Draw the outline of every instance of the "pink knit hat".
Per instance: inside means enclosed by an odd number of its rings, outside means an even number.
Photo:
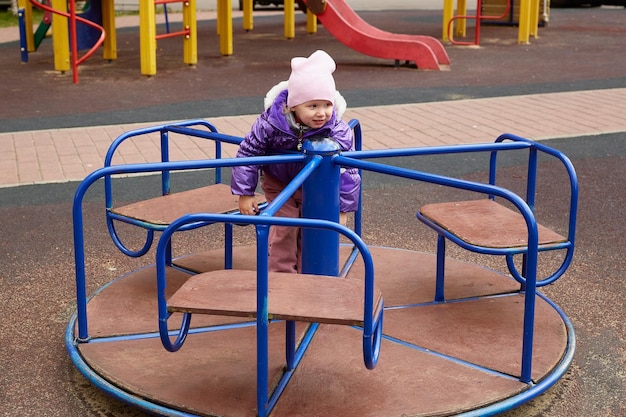
[[[334,104],[336,91],[334,79],[332,73],[336,70],[336,65],[333,59],[325,51],[317,50],[307,58],[301,57],[296,57],[291,60],[291,65],[292,71],[288,81],[288,93],[287,104],[289,108],[299,105],[308,101],[317,100],[327,100]]]

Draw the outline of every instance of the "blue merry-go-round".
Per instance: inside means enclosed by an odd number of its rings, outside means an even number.
[[[168,416],[396,416],[493,415],[512,409],[542,394],[563,376],[573,359],[575,340],[573,327],[561,309],[537,289],[560,278],[571,264],[574,248],[578,189],[575,171],[565,154],[542,144],[507,133],[486,144],[362,151],[360,124],[351,120],[357,150],[341,152],[331,139],[306,140],[301,152],[252,158],[221,158],[223,143],[238,144],[242,138],[219,133],[208,121],[193,120],[126,132],[111,144],[102,167],[85,178],[76,190],[73,207],[77,309],[66,329],[66,346],[73,363],[88,380],[107,393],[146,412]],[[422,205],[415,217],[437,233],[436,254],[367,244],[362,237],[363,212],[361,204],[350,227],[339,224],[339,174],[342,166],[465,191],[473,198]],[[95,183],[103,183],[107,228],[117,248],[130,257],[147,260],[143,266],[111,280],[88,294],[87,261],[83,207],[86,194]],[[302,170],[271,204],[257,196],[263,209],[259,216],[247,216],[237,213],[237,200],[222,181],[222,170],[237,165],[260,165],[276,163],[302,163]],[[539,224],[534,211],[539,157],[558,162],[568,182],[566,224],[557,232]],[[483,152],[489,154],[489,180],[483,183],[386,164],[380,158],[412,157]],[[302,275],[267,272],[268,231],[274,225],[302,228]],[[121,205],[114,198],[113,179],[121,175],[159,173],[162,186],[156,197]],[[497,185],[498,155],[512,151],[525,151],[527,170],[524,196]],[[113,164],[119,145],[147,135],[159,135],[161,162],[140,164]],[[207,227],[223,227],[223,249],[174,254],[172,240],[188,231]],[[180,137],[214,142],[214,160],[170,161],[169,142]],[[504,257],[508,271],[502,272],[445,255],[448,243],[474,253]],[[182,192],[170,190],[172,172],[209,170],[212,183]],[[275,217],[277,209],[300,187],[303,193],[302,219]],[[146,230],[146,241],[132,250],[115,228],[122,223]],[[235,246],[233,236],[242,225],[254,228],[255,244]],[[559,260],[553,270],[538,272],[539,255],[557,253]]]

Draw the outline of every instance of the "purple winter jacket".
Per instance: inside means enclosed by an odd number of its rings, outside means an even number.
[[[296,151],[299,140],[297,133],[291,129],[283,111],[287,98],[287,90],[282,90],[267,109],[259,116],[252,126],[251,130],[241,143],[236,157],[246,157],[272,155]],[[333,138],[340,146],[342,150],[353,150],[352,132],[348,124],[339,118],[334,110],[332,117],[322,128],[309,130],[303,134],[302,139],[314,136],[321,136]],[[359,190],[361,180],[356,168],[341,168],[340,187],[340,212],[354,212],[358,207]],[[232,168],[231,190],[234,195],[253,195],[258,183],[258,166],[238,166]],[[287,164],[271,164],[262,167],[263,171],[280,181],[286,184],[294,178],[302,167],[303,163],[289,163]]]

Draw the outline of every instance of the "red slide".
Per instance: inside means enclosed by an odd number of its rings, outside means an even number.
[[[418,69],[441,70],[443,66],[450,66],[450,60],[442,44],[435,38],[430,36],[399,34],[384,31],[367,23],[347,4],[346,0],[326,0],[325,10],[317,15],[320,21],[329,32],[338,40],[347,46],[363,54],[380,58],[415,62]]]

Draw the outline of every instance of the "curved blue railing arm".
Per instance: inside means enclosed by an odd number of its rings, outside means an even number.
[[[516,194],[501,187],[464,180],[397,167],[382,164],[369,161],[361,161],[339,155],[335,157],[336,162],[344,166],[348,166],[379,173],[404,178],[471,191],[489,195],[491,194],[499,196],[507,200],[516,206],[525,219],[528,227],[529,237],[529,246],[532,245],[532,240],[537,240],[537,228],[533,213],[523,199]]]
[[[111,166],[115,153],[121,144],[127,140],[133,138],[143,135],[155,133],[160,133],[161,137],[161,162],[169,162],[169,144],[168,133],[171,132],[215,141],[216,159],[221,159],[221,142],[225,142],[235,144],[239,144],[242,139],[234,136],[220,134],[212,124],[203,120],[189,120],[189,121],[167,124],[132,130],[124,133],[116,138],[111,144],[108,149],[104,159],[104,167]],[[111,178],[107,176],[105,179],[105,205],[108,209],[112,207],[112,189]],[[162,171],[163,176],[162,181],[162,193],[165,194],[169,193],[169,176],[167,171]],[[221,182],[221,174],[220,167],[216,167],[216,182]],[[193,128],[191,126],[204,126],[208,131]]]
[[[541,143],[535,142],[525,138],[509,133],[501,134],[496,140],[496,143],[502,143],[506,140],[517,142],[527,143],[541,152],[552,156],[558,159],[563,165],[569,178],[570,188],[570,194],[568,234],[568,239],[573,245],[575,241],[578,206],[579,184],[576,172],[572,162],[565,154],[553,148],[547,146]]]
[[[496,139],[495,143],[502,143],[509,141],[529,144],[531,148],[527,178],[527,202],[534,212],[537,175],[537,151],[557,159],[563,165],[569,182],[569,210],[567,232],[567,241],[566,252],[560,266],[550,275],[536,282],[538,286],[544,286],[554,282],[563,275],[571,263],[573,258],[575,246],[579,187],[577,175],[574,167],[570,159],[560,151],[540,143],[509,133],[504,133]],[[491,152],[490,163],[490,183],[495,184],[495,174],[497,167],[496,159],[497,157],[497,151]],[[521,282],[522,278],[516,267],[512,256],[507,255],[506,260],[507,266],[513,275],[515,279]]]
[[[531,356],[532,348],[535,302],[537,282],[536,268],[538,260],[538,227],[531,209],[522,198],[510,191],[493,185],[479,183],[406,169],[404,168],[392,167],[369,161],[352,160],[338,155],[336,160],[343,165],[356,167],[361,169],[404,178],[412,179],[434,184],[476,192],[488,195],[495,195],[509,201],[520,211],[526,223],[528,234],[528,239],[526,259],[528,267],[528,272],[525,277],[524,316],[524,330],[522,352],[522,368],[520,381],[529,382],[531,378],[532,357]]]
[[[109,211],[113,205],[110,181],[112,175],[123,173],[138,173],[165,172],[212,168],[219,169],[225,167],[231,167],[245,164],[250,165],[264,165],[278,163],[297,162],[301,162],[306,158],[300,154],[281,155],[279,160],[277,156],[266,156],[246,158],[245,161],[241,158],[227,158],[208,160],[160,162],[138,164],[116,165],[104,168],[110,168],[116,170],[103,175],[105,179],[105,195],[107,215],[106,216],[106,222],[109,233],[115,245],[127,256],[136,257],[142,256],[146,254],[152,246],[153,236],[153,230],[147,230],[146,239],[140,249],[136,250],[132,250],[125,245],[119,237],[115,228],[114,221],[119,217]]]
[[[506,189],[493,185],[474,182],[397,167],[382,164],[369,161],[362,161],[349,158],[339,155],[334,158],[340,165],[356,167],[360,169],[384,174],[398,177],[416,180],[479,193],[487,195],[493,195],[498,196],[512,203],[519,211],[526,223],[528,234],[528,256],[533,258],[530,261],[536,264],[538,251],[539,247],[538,242],[538,227],[532,210],[520,196]],[[526,285],[536,286],[536,275],[525,279]]]
[[[363,187],[362,172],[363,171],[359,170],[359,176],[361,179],[361,186],[359,189],[357,209],[354,215],[354,229],[356,233],[360,236],[362,236],[363,210],[362,212],[363,200]],[[353,132],[354,136],[354,147],[356,152],[362,151],[362,129],[360,123],[357,119],[351,119],[348,123]]]
[[[204,131],[190,128],[189,125],[194,123],[186,124],[180,124],[166,125],[167,130],[171,132],[183,135],[187,135],[231,144],[238,145],[243,141],[243,137],[219,133],[213,126],[206,122],[204,123],[197,123],[208,127],[211,126],[209,131]]]
[[[122,241],[116,229],[114,220],[116,220],[118,216],[113,213],[107,212],[106,219],[106,226],[110,236],[115,246],[126,256],[137,258],[145,255],[151,249],[154,238],[154,231],[150,229],[146,229],[146,235],[143,243],[139,249],[133,250]]]
[[[354,147],[356,151],[361,151],[362,149],[362,129],[359,120],[355,119],[351,119],[348,123],[349,127],[352,129],[354,136]]]
[[[83,225],[83,211],[82,206],[86,192],[99,179],[121,174],[158,172],[163,170],[176,171],[221,167],[230,167],[240,165],[259,165],[279,163],[300,162],[304,161],[305,156],[298,154],[289,155],[245,158],[245,162],[242,158],[231,158],[215,160],[181,161],[135,164],[117,165],[100,168],[87,175],[83,181],[79,184],[75,192],[72,208],[75,268],[77,289],[78,340],[85,340],[89,339],[88,332],[86,309],[86,282]]]
[[[464,153],[477,153],[495,150],[506,150],[525,149],[530,147],[530,144],[524,143],[510,142],[512,143],[484,143],[460,145],[428,146],[429,147],[411,148],[377,149],[376,150],[352,151],[346,151],[342,152],[342,156],[357,159],[370,159],[396,157],[417,156],[438,155]]]
[[[491,152],[490,167],[490,177],[489,184],[495,186],[495,161],[497,152],[514,150],[527,149],[535,155],[537,151],[545,153],[558,159],[564,166],[570,181],[570,212],[568,228],[568,243],[556,245],[567,250],[561,265],[554,273],[538,282],[538,285],[543,286],[553,282],[557,279],[566,271],[572,260],[575,240],[576,222],[578,199],[578,183],[576,173],[570,160],[562,152],[525,138],[510,134],[503,134],[498,137],[495,143],[460,145],[452,145],[418,148],[388,149],[357,152],[343,152],[339,158],[348,157],[354,160],[389,157],[406,156],[418,156],[475,152]],[[534,185],[529,185],[527,192],[526,204],[534,214]],[[507,265],[514,276],[520,282],[524,281],[514,267],[512,256],[507,256]],[[530,181],[534,184],[535,180],[534,172],[536,167],[536,161],[529,169]],[[419,180],[431,181],[427,177]],[[454,186],[451,184],[438,183],[442,185]],[[493,200],[494,195],[488,194]]]
[[[217,139],[207,135],[212,134],[217,136],[217,130],[214,125],[204,120],[189,120],[187,121],[164,125],[160,125],[128,131],[116,138],[109,147],[105,156],[104,163],[105,167],[111,166],[114,155],[121,144],[126,140],[143,135],[160,132],[161,148],[161,162],[169,162],[169,132],[174,132],[186,135],[206,138],[207,139]],[[152,245],[154,235],[154,231],[148,229],[146,233],[146,238],[142,246],[137,250],[132,250],[125,245],[120,238],[115,228],[114,219],[115,216],[106,215],[106,220],[107,228],[114,243],[119,250],[126,255],[132,257],[139,257],[144,255],[148,252]],[[105,197],[105,206],[108,211],[113,207],[113,202],[112,179],[108,174],[104,179]],[[161,170],[162,194],[164,195],[170,193],[170,180],[169,171]],[[221,138],[215,141],[215,147],[216,159],[221,159]],[[215,168],[215,179],[217,183],[221,182],[221,167]],[[197,129],[190,129],[190,126],[204,126],[209,132]]]
[[[165,256],[169,241],[174,233],[188,224],[205,222],[216,223],[235,223],[244,225],[269,226],[282,226],[323,229],[335,231],[352,241],[361,254],[365,268],[364,321],[364,360],[367,367],[371,370],[376,365],[380,349],[382,310],[379,317],[374,318],[374,268],[373,259],[367,246],[355,232],[340,224],[326,220],[299,218],[274,217],[267,214],[256,216],[221,214],[200,213],[186,215],[173,222],[164,231],[157,245],[156,259],[159,321],[160,335],[166,349],[174,351],[180,348],[185,339],[184,335],[179,331],[174,342],[171,341],[167,321],[170,315],[168,311],[165,297],[166,283],[166,265]]]
[[[190,120],[182,122],[169,124],[165,124],[136,129],[128,131],[118,136],[109,146],[104,161],[104,166],[111,166],[113,157],[120,145],[127,140],[142,135],[161,132],[170,130],[187,128],[191,126],[202,126],[207,128],[209,132],[217,133],[217,130],[214,125],[204,120],[197,119],[199,120]],[[191,130],[187,129],[186,132],[191,133],[195,136],[205,132],[197,129]],[[208,139],[212,137],[204,137]]]
[[[277,212],[294,193],[301,187],[304,182],[320,164],[322,160],[322,156],[314,156],[285,187],[263,211],[260,215],[274,216]]]

